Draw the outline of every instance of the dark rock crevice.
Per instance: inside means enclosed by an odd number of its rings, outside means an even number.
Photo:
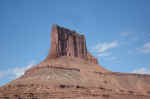
[[[93,56],[87,51],[86,42],[84,35],[81,35],[77,33],[76,32],[59,26],[55,24],[54,24],[52,28],[51,35],[51,46],[49,54],[46,59],[47,60],[54,58],[60,57],[61,56],[78,57],[79,57],[86,60],[86,61],[90,61],[92,63],[98,64],[97,58]]]

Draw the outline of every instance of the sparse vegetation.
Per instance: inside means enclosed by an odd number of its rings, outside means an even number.
[[[129,90],[131,91],[127,91],[131,94],[135,93],[134,92],[134,91]]]
[[[67,87],[66,86],[62,84],[58,87],[63,88]]]
[[[8,97],[4,97],[4,99],[11,99]]]
[[[77,84],[76,88],[80,88],[79,84],[78,86]]]
[[[103,94],[102,96],[106,98],[110,97],[109,96],[108,94]]]
[[[104,90],[104,88],[102,87],[99,88],[102,90]]]
[[[147,91],[148,94],[150,94],[150,91]]]

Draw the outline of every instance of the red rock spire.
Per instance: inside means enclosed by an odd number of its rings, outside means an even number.
[[[56,58],[60,56],[78,57],[82,58],[97,64],[98,62],[96,58],[90,54],[88,53],[86,45],[86,41],[84,35],[81,35],[77,33],[76,32],[59,26],[55,24],[52,26],[51,37],[51,46],[50,50],[49,55],[48,55],[46,60],[53,58]]]

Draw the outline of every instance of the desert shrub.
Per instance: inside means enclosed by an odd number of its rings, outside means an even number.
[[[134,91],[129,90],[131,91],[127,91],[131,94],[135,93],[134,92]]]
[[[66,86],[62,84],[58,87],[63,88],[67,87]]]
[[[150,91],[147,91],[148,94],[150,94]]]
[[[4,99],[11,99],[8,97],[4,97]]]
[[[109,96],[108,94],[103,94],[102,96],[106,98],[110,97]]]
[[[78,86],[77,84],[76,88],[80,88],[79,84]]]
[[[104,90],[106,88],[100,87],[101,90]]]

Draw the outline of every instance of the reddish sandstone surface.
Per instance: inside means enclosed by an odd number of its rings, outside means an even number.
[[[26,71],[24,75],[9,83],[1,87],[0,88],[0,99],[127,99],[125,98],[132,99],[150,99],[150,75],[132,74],[124,73],[112,72],[103,68],[103,67],[99,65],[97,59],[88,52],[87,50],[85,38],[84,36],[65,28],[63,28],[57,25],[53,25],[51,35],[51,46],[50,51],[46,59],[41,63],[34,66]]]
[[[50,52],[46,60],[50,60],[52,58],[56,58],[62,56],[79,57],[86,60],[96,64],[98,64],[98,62],[96,58],[96,57],[93,56],[87,51],[86,42],[84,35],[81,35],[77,33],[74,31],[72,31],[68,29],[61,27],[57,26],[59,25],[54,24],[52,28],[51,37],[51,45]]]

